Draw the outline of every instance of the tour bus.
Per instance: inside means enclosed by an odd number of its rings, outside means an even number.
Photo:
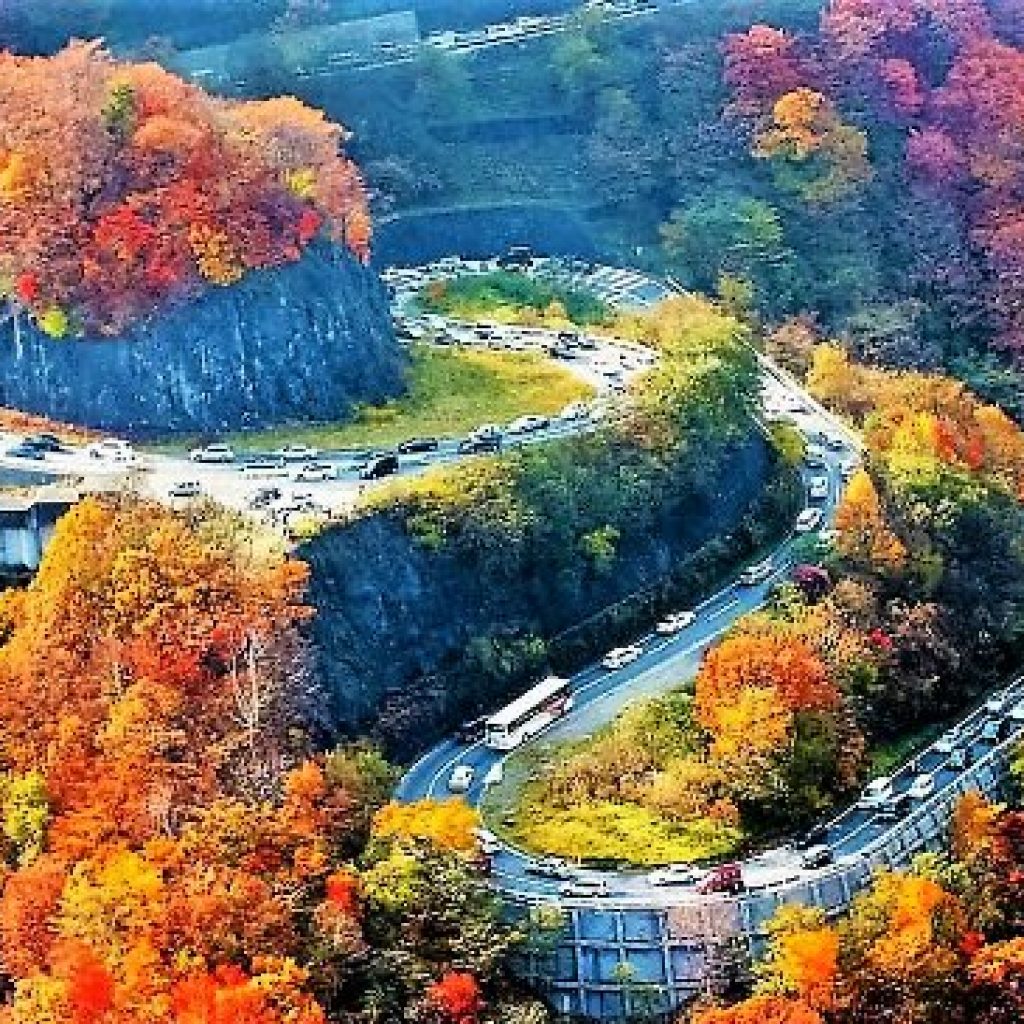
[[[572,707],[573,701],[569,680],[554,676],[549,676],[486,721],[485,744],[492,749],[503,751],[514,749],[529,738],[537,734]]]

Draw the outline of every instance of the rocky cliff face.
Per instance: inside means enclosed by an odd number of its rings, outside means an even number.
[[[579,558],[577,569],[556,571],[536,549],[518,551],[516,572],[494,571],[486,559],[458,549],[429,550],[411,539],[398,517],[384,512],[329,531],[303,546],[299,553],[311,568],[311,599],[318,612],[312,626],[322,677],[334,700],[333,716],[341,729],[353,732],[375,730],[395,753],[408,756],[478,707],[496,707],[520,681],[498,665],[509,643],[528,636],[546,641],[635,593],[657,589],[683,560],[711,539],[732,531],[762,491],[771,468],[768,450],[758,435],[722,454],[720,471],[709,489],[675,496],[653,516],[655,527],[636,530],[625,525],[614,564],[605,572],[593,572]],[[616,626],[599,625],[594,642],[609,646],[630,635],[635,627],[623,621],[624,637],[608,634]],[[700,594],[688,593],[683,600],[693,604]],[[487,666],[476,669],[481,651]]]
[[[0,328],[0,404],[93,427],[139,435],[178,432],[215,432],[262,426],[287,421],[342,418],[356,402],[376,402],[399,392],[402,386],[402,356],[391,329],[386,292],[376,274],[342,252],[326,247],[308,251],[301,261],[276,270],[252,273],[232,288],[211,290],[195,301],[177,306],[113,339],[53,340],[22,324],[19,341],[10,322]]]

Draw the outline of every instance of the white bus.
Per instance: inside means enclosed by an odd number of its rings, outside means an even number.
[[[569,680],[554,676],[549,676],[486,721],[485,728],[485,744],[492,749],[505,751],[513,749],[542,730],[572,707],[573,701]]]

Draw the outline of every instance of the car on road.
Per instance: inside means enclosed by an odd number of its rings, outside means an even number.
[[[650,885],[661,887],[697,884],[705,877],[706,872],[688,864],[671,864],[665,867],[650,872],[647,876],[647,880]]]
[[[1001,714],[1005,711],[1010,698],[1005,691],[1000,691],[992,694],[985,702],[984,707],[986,713],[993,715],[997,715]]]
[[[1012,708],[1009,711],[1009,718],[1015,722],[1020,722],[1024,721],[1024,699],[1014,704]]]
[[[773,563],[769,559],[748,567],[742,571],[737,580],[739,586],[755,586],[766,581],[771,577],[775,570]]]
[[[983,741],[990,742],[996,742],[1000,737],[1003,723],[1001,720],[991,719],[985,722],[981,731],[980,737]]]
[[[431,452],[437,450],[439,446],[439,442],[437,438],[431,437],[418,437],[406,439],[398,445],[397,450],[399,454],[410,454]]]
[[[102,460],[107,460],[120,463],[133,463],[137,460],[137,456],[131,444],[125,440],[114,438],[105,438],[88,445],[86,450],[90,458]]]
[[[198,463],[233,463],[236,457],[234,450],[229,446],[224,444],[210,444],[205,446],[192,449],[188,452],[190,461]]]
[[[174,483],[168,490],[168,496],[172,498],[193,498],[202,495],[202,489],[200,483],[194,480],[186,480]]]
[[[914,780],[908,790],[910,798],[916,800],[924,800],[931,796],[935,790],[935,781],[933,775],[929,774],[920,774]]]
[[[518,418],[509,423],[506,429],[506,433],[515,436],[531,433],[544,429],[549,426],[550,422],[549,418],[541,415],[525,415]]]
[[[810,479],[808,486],[808,493],[810,498],[814,500],[823,500],[828,498],[829,494],[829,481],[827,477],[821,476]]]
[[[820,508],[807,508],[800,512],[794,524],[794,528],[797,533],[807,533],[816,530],[821,524],[823,520],[823,514]]]
[[[746,887],[743,877],[741,864],[736,863],[727,863],[714,867],[700,884],[697,891],[702,894],[723,893],[737,894],[745,891]]]
[[[843,459],[839,465],[839,470],[841,477],[845,481],[849,481],[860,466],[855,459]]]
[[[958,729],[951,729],[942,735],[934,744],[934,748],[938,753],[945,754],[951,753],[961,741],[961,737]]]
[[[696,620],[696,614],[692,611],[687,610],[668,615],[656,624],[655,630],[658,634],[665,635],[672,635],[678,633],[692,625]]]
[[[561,880],[573,878],[573,871],[565,861],[556,857],[545,857],[537,860],[532,860],[527,863],[524,870],[529,874],[539,877]]]
[[[875,809],[893,796],[893,780],[887,776],[882,776],[868,783],[857,803],[857,807],[863,809]]]
[[[832,849],[828,845],[820,844],[811,847],[801,853],[800,860],[800,864],[803,869],[808,870],[815,870],[826,866],[832,863],[833,857]]]
[[[461,743],[470,744],[476,743],[482,740],[485,734],[485,727],[489,716],[484,715],[462,723],[456,730],[455,735],[456,739]]]
[[[968,748],[964,747],[959,747],[950,752],[946,763],[947,767],[954,770],[961,770],[967,767],[970,762],[970,752]]]
[[[501,437],[478,437],[470,436],[459,442],[457,449],[459,454],[476,454],[500,452],[502,445]]]
[[[337,478],[338,474],[337,467],[328,462],[311,462],[303,465],[296,470],[293,476],[294,482],[323,482]]]
[[[585,898],[604,897],[609,895],[609,887],[607,881],[602,878],[574,878],[562,885],[559,890],[561,897],[576,898]]]
[[[806,447],[803,460],[806,465],[813,467],[823,466],[827,465],[826,455],[823,449],[813,446]]]
[[[481,852],[488,856],[492,856],[500,852],[502,848],[501,844],[497,837],[493,833],[486,829],[480,828],[475,828],[473,833]]]
[[[905,791],[901,793],[894,793],[875,808],[875,813],[878,818],[886,820],[898,820],[906,815],[910,811],[911,798],[909,792]]]
[[[637,644],[611,649],[601,660],[602,667],[608,670],[615,670],[620,669],[634,662],[642,656],[644,650]]]
[[[358,474],[360,479],[367,480],[378,479],[397,473],[399,469],[399,461],[396,453],[384,453],[371,459],[360,468]]]
[[[319,449],[300,443],[287,444],[272,452],[273,457],[288,462],[299,462],[317,460],[320,456]]]
[[[447,785],[448,790],[453,793],[466,793],[471,786],[475,776],[475,772],[472,766],[463,764],[459,764],[450,774]]]
[[[9,457],[39,461],[45,460],[46,455],[45,451],[27,444],[23,441],[9,448],[5,451],[5,455]]]

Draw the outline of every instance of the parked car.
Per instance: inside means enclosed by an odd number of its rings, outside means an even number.
[[[384,453],[370,460],[359,469],[359,477],[364,480],[378,479],[399,472],[399,461],[396,453]]]
[[[678,633],[692,625],[696,620],[696,614],[692,611],[682,611],[667,616],[656,624],[655,630],[658,634],[665,635],[670,635]]]
[[[465,793],[469,790],[475,776],[475,772],[472,766],[462,764],[457,766],[452,772],[449,778],[447,787],[450,792],[457,793]]]
[[[795,522],[794,528],[797,533],[806,533],[817,529],[821,524],[823,520],[823,514],[820,508],[807,508],[799,513]]]
[[[661,887],[666,886],[689,885],[695,884],[705,877],[706,872],[687,864],[674,864],[655,870],[648,874],[647,880],[650,885]]]
[[[22,444],[46,453],[58,453],[66,450],[65,446],[56,435],[49,433],[36,433],[28,435],[23,439]]]
[[[811,847],[804,851],[800,858],[801,867],[806,870],[812,870],[827,866],[833,861],[833,854],[831,849],[828,845],[820,844]]]
[[[46,456],[45,451],[31,446],[24,442],[20,442],[7,449],[5,455],[9,457],[39,461],[44,460]]]
[[[121,439],[111,438],[106,438],[86,446],[86,451],[91,458],[123,463],[132,463],[137,461],[137,456],[130,443]]]
[[[411,438],[404,441],[399,444],[397,450],[401,454],[409,454],[436,451],[439,446],[439,442],[437,438],[431,437],[424,437],[420,438]]]
[[[639,659],[643,652],[642,648],[636,645],[629,645],[624,647],[614,648],[603,657],[601,663],[602,667],[608,670],[617,670]]]
[[[531,875],[559,880],[570,879],[573,875],[573,871],[564,860],[554,857],[546,857],[536,860],[530,860],[525,867],[525,871]]]
[[[862,809],[872,809],[878,807],[893,795],[893,780],[887,776],[883,776],[869,782],[857,803],[858,807]]]
[[[275,458],[281,459],[287,462],[297,462],[317,460],[321,454],[318,449],[301,443],[287,444],[272,453]]]
[[[234,450],[230,446],[223,444],[210,444],[205,446],[193,449],[189,453],[189,459],[194,462],[201,463],[233,463],[236,457]]]
[[[191,498],[198,497],[203,492],[200,483],[194,480],[187,480],[174,483],[168,490],[169,497],[176,498]]]
[[[574,878],[560,887],[560,895],[569,898],[586,898],[605,897],[610,893],[607,881],[602,878]]]
[[[803,462],[810,467],[823,466],[827,464],[825,453],[822,449],[814,446],[808,446],[805,451]]]
[[[930,774],[920,774],[913,781],[908,791],[910,798],[916,800],[925,800],[933,794],[935,789],[935,782],[934,777]]]
[[[296,470],[293,476],[294,482],[322,482],[334,479],[338,476],[336,467],[330,463],[322,462],[311,462],[303,465]]]
[[[1012,708],[1009,711],[1009,718],[1015,722],[1024,721],[1024,699],[1014,704]]]
[[[703,894],[718,893],[738,894],[744,891],[746,887],[743,877],[741,865],[734,863],[725,863],[712,869],[698,887],[698,892]]]
[[[1005,710],[1009,702],[1009,698],[1005,691],[1000,691],[993,694],[985,701],[984,708],[988,714],[997,715],[1002,714]]]
[[[769,579],[776,569],[770,559],[745,568],[739,576],[737,581],[740,586],[755,586]]]
[[[951,753],[961,740],[958,729],[952,729],[943,734],[934,744],[934,748],[938,753],[947,754]]]

